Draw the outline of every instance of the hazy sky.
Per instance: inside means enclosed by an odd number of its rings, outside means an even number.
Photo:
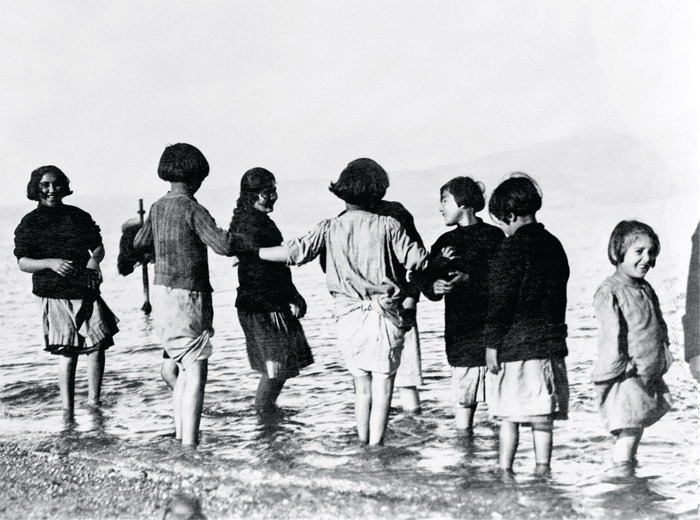
[[[698,171],[698,106],[700,102],[699,2],[691,1],[545,1],[371,2],[303,1],[247,2],[92,1],[0,2],[1,167],[4,189],[0,191],[0,204],[22,204],[29,172],[42,164],[56,164],[68,174],[77,193],[162,191],[164,187],[156,176],[157,161],[165,144],[184,141],[199,146],[211,163],[210,187],[236,183],[243,171],[253,166],[266,166],[281,180],[295,177],[332,179],[351,158],[373,156],[391,172],[458,163],[520,147],[600,130],[638,137],[667,159],[670,168]]]

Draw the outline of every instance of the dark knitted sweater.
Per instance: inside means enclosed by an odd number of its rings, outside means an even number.
[[[547,231],[541,223],[523,225],[512,236],[505,239],[492,264],[489,276],[489,304],[484,336],[485,346],[498,350],[499,362],[567,356],[565,313],[567,301],[566,287],[569,276],[569,269],[567,257],[559,240]]]

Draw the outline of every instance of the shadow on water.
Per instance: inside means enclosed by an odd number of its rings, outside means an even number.
[[[631,519],[646,518],[678,518],[677,514],[664,509],[662,504],[671,499],[654,490],[654,483],[660,476],[636,476],[634,469],[628,475],[620,474],[617,468],[611,467],[602,475],[580,484],[581,493],[578,505],[580,509],[584,510],[593,517],[614,517]]]

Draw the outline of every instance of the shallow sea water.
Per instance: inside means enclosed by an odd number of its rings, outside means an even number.
[[[332,500],[333,492],[381,496],[387,507],[375,512],[378,518],[396,517],[391,506],[401,500],[430,505],[431,518],[496,517],[462,499],[477,493],[512,505],[515,517],[655,518],[696,517],[697,506],[698,424],[697,389],[682,360],[681,327],[692,221],[680,228],[673,213],[652,223],[662,237],[662,255],[649,280],[658,292],[670,331],[676,360],[666,378],[676,405],[660,422],[646,430],[638,453],[639,466],[634,477],[616,478],[609,472],[611,439],[599,421],[589,378],[595,362],[596,325],[591,304],[594,289],[612,270],[605,257],[606,240],[617,219],[585,211],[572,220],[572,208],[552,209],[542,221],[563,241],[572,267],[568,312],[570,355],[567,359],[571,389],[570,420],[556,424],[551,478],[536,478],[529,429],[523,429],[512,482],[504,482],[497,470],[498,424],[490,420],[485,408],[478,409],[473,437],[457,436],[449,403],[449,368],[444,358],[442,304],[424,301],[418,306],[425,383],[421,390],[422,416],[403,415],[397,392],[384,448],[369,451],[358,448],[354,427],[352,383],[335,345],[331,301],[316,263],[293,270],[295,282],[309,304],[309,312],[303,322],[316,362],[287,384],[278,402],[283,411],[273,420],[261,421],[251,407],[258,377],[248,366],[243,336],[234,309],[236,278],[228,259],[211,257],[216,329],[202,424],[202,442],[196,458],[183,458],[172,438],[170,393],[158,374],[162,354],[149,317],[141,313],[141,280],[138,272],[124,279],[115,274],[117,231],[102,223],[109,254],[104,263],[103,297],[121,320],[115,346],[108,351],[101,415],[80,407],[87,394],[84,364],[78,364],[76,426],[70,431],[63,430],[54,359],[41,350],[37,314],[29,276],[19,272],[11,253],[11,235],[3,234],[0,273],[3,280],[1,317],[5,354],[0,361],[0,416],[4,439],[37,451],[49,451],[59,444],[77,456],[110,460],[123,467],[182,468],[183,473],[206,476],[231,475],[252,484],[265,481],[272,493],[284,494],[286,487],[301,485],[320,492],[307,500]],[[428,245],[445,230],[432,204],[413,208],[408,202]],[[272,215],[287,238],[315,223],[305,214],[288,225],[291,208]],[[640,216],[641,207],[629,207],[623,217]],[[685,199],[674,202],[681,209],[689,205]],[[305,504],[304,511],[313,511],[313,504]],[[575,221],[575,226],[555,225]]]

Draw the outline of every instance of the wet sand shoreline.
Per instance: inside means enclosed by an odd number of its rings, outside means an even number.
[[[354,481],[333,478],[331,474],[303,481],[287,477],[294,469],[281,467],[279,471],[261,470],[252,466],[208,471],[197,463],[198,453],[182,454],[183,464],[169,469],[161,466],[154,468],[141,467],[132,460],[107,460],[70,452],[55,446],[46,452],[29,449],[15,442],[1,442],[0,447],[0,480],[4,483],[0,490],[0,518],[32,519],[145,519],[162,518],[168,499],[178,493],[196,496],[201,501],[205,516],[210,519],[239,518],[337,518],[390,518],[394,519],[429,518],[524,518],[535,514],[537,518],[580,518],[567,500],[534,508],[531,500],[523,500],[522,507],[499,499],[498,494],[483,489],[463,487],[457,495],[437,488],[417,490],[404,484]],[[536,488],[531,488],[522,495],[536,494]]]

